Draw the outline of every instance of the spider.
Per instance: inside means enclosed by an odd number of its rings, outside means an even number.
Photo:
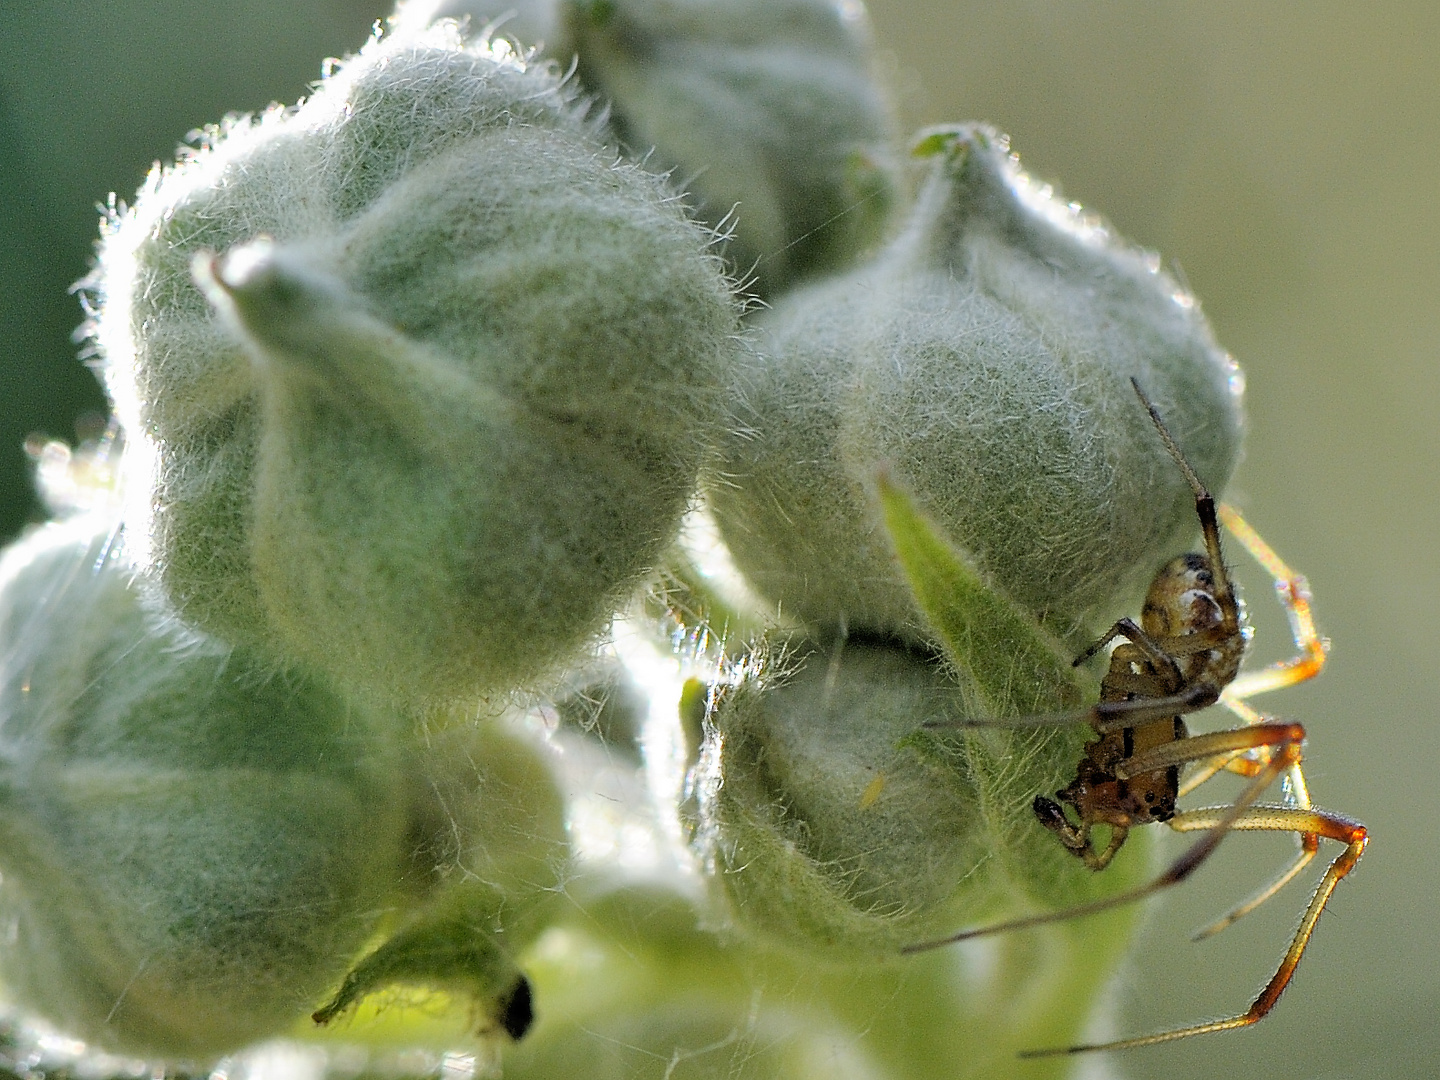
[[[1134,379],[1131,384],[1192,490],[1206,550],[1170,559],[1151,582],[1139,625],[1124,617],[1073,662],[1078,666],[1116,640],[1097,704],[1081,713],[934,724],[929,726],[1044,726],[1087,721],[1098,737],[1086,745],[1073,782],[1052,799],[1039,794],[1032,805],[1037,820],[1090,868],[1099,871],[1111,862],[1132,827],[1152,822],[1203,835],[1151,882],[1108,898],[1050,913],[1020,918],[905,947],[909,954],[972,938],[1076,918],[1140,900],[1186,879],[1232,830],[1295,833],[1299,854],[1271,883],[1196,934],[1197,940],[1222,930],[1272,897],[1316,856],[1321,838],[1346,845],[1325,872],[1275,973],[1245,1012],[1225,1018],[1116,1041],[1023,1052],[1024,1057],[1132,1048],[1247,1026],[1267,1016],[1288,984],[1333,890],[1358,862],[1367,844],[1366,827],[1350,818],[1312,806],[1301,768],[1304,728],[1263,715],[1247,703],[1252,696],[1313,678],[1323,668],[1327,643],[1316,634],[1306,579],[1294,573],[1230,506],[1217,506],[1175,443],[1156,408]],[[1300,655],[1239,677],[1248,634],[1221,553],[1219,521],[1273,578]],[[1250,778],[1242,793],[1231,804],[1176,811],[1176,801],[1223,770]],[[1182,717],[1219,702],[1241,718],[1244,726],[1191,736]],[[1282,804],[1258,803],[1263,790],[1282,777],[1285,782]],[[1091,842],[1096,824],[1109,826],[1109,841],[1098,853]],[[1179,769],[1194,766],[1182,783]]]

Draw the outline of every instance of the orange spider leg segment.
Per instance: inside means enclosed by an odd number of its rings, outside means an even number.
[[[1312,861],[1319,851],[1319,835],[1301,830],[1297,832],[1298,852],[1294,860],[1267,885],[1214,921],[1192,934],[1192,940],[1203,940],[1225,929],[1266,902],[1292,880]],[[1286,806],[1307,812],[1312,806],[1300,763],[1296,761],[1285,773],[1286,791]],[[1181,788],[1182,795],[1193,790],[1220,770],[1209,767],[1216,761],[1245,761],[1257,770],[1264,767],[1258,762],[1233,756],[1246,751],[1242,750],[1213,758],[1197,773],[1189,778]],[[1255,727],[1261,727],[1272,721],[1261,713]]]
[[[1265,805],[1250,806],[1236,816],[1233,806],[1202,808],[1180,813],[1168,823],[1179,832],[1206,830],[1209,837],[1219,828],[1248,831],[1291,832],[1304,836],[1317,836],[1342,842],[1347,846],[1331,864],[1305,910],[1299,926],[1275,973],[1245,1012],[1231,1017],[1142,1037],[1049,1050],[1021,1052],[1023,1058],[1140,1047],[1197,1035],[1244,1027],[1256,1023],[1271,1011],[1290,981],[1304,953],[1317,922],[1337,884],[1357,865],[1369,840],[1364,825],[1338,814],[1319,810]]]

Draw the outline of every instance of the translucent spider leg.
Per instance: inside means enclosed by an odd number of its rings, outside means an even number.
[[[1202,940],[1220,932],[1259,907],[1275,895],[1300,873],[1318,854],[1320,838],[1318,834],[1297,830],[1299,851],[1295,859],[1279,874],[1262,888],[1212,922],[1192,933],[1191,939],[1196,941]],[[1307,801],[1305,805],[1290,808],[1303,811],[1312,810]]]
[[[1221,702],[1244,719],[1254,712],[1244,702],[1251,696],[1307,681],[1320,673],[1326,660],[1328,642],[1317,633],[1311,609],[1312,596],[1306,578],[1289,568],[1233,507],[1222,504],[1219,508],[1220,519],[1230,533],[1272,577],[1278,597],[1287,614],[1299,655],[1238,677],[1222,693]]]
[[[1304,912],[1301,922],[1274,974],[1245,1012],[1223,1019],[1138,1037],[1095,1044],[1022,1052],[1024,1058],[1141,1047],[1207,1033],[1229,1030],[1254,1024],[1270,1012],[1289,983],[1305,951],[1318,920],[1336,886],[1356,866],[1369,840],[1364,825],[1338,814],[1317,810],[1256,804],[1236,814],[1234,806],[1203,808],[1179,813],[1169,824],[1179,832],[1207,830],[1207,838],[1220,829],[1248,831],[1289,832],[1335,840],[1347,845],[1330,865]]]

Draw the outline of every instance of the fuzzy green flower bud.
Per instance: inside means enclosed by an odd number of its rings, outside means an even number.
[[[718,862],[712,878],[726,890],[739,923],[769,940],[851,953],[886,953],[957,924],[942,909],[958,883],[987,865],[986,836],[969,827],[978,814],[979,792],[955,771],[936,767],[903,741],[925,721],[960,717],[960,697],[941,669],[899,650],[846,642],[831,654],[812,645],[798,645],[799,670],[768,685],[756,678],[720,692],[711,719],[714,736],[698,777],[700,820],[697,832],[707,857]]]
[[[705,233],[688,221],[660,179],[617,160],[601,146],[550,66],[522,64],[502,42],[462,43],[453,22],[372,42],[296,109],[232,121],[186,161],[154,175],[133,209],[110,224],[94,283],[103,306],[95,330],[111,392],[130,439],[131,531],[142,540],[140,557],[183,618],[214,634],[310,662],[336,679],[414,703],[502,692],[550,674],[597,632],[674,536],[717,414],[715,393],[734,327],[734,306]]]
[[[1057,202],[1020,172],[1004,138],[981,126],[939,130],[919,144],[932,170],[907,228],[870,267],[784,298],[763,320],[765,335],[734,389],[743,402],[722,467],[733,482],[712,492],[713,509],[736,562],[755,587],[788,612],[817,623],[935,640],[892,553],[872,496],[876,475],[886,466],[971,559],[986,581],[1062,632],[1103,621],[1134,603],[1143,584],[1195,529],[1192,494],[1136,401],[1129,379],[1138,378],[1200,476],[1218,492],[1237,458],[1240,430],[1238,368],[1218,347],[1195,303],[1151,258],[1116,241],[1100,224]]]
[[[114,534],[87,516],[46,527],[11,547],[0,560],[0,905],[9,934],[0,956],[0,978],[19,1005],[95,1045],[149,1057],[203,1063],[253,1041],[284,1032],[332,987],[377,927],[402,873],[405,774],[392,718],[343,699],[321,681],[275,668],[242,651],[186,630],[150,604],[114,555]]]
[[[696,782],[699,798],[697,840],[737,924],[764,940],[838,959],[895,956],[902,948],[1030,903],[1056,904],[1093,886],[1072,858],[1034,826],[1030,800],[1073,770],[1082,737],[1068,729],[1038,734],[990,730],[965,736],[922,730],[922,724],[984,714],[990,700],[983,686],[948,672],[934,658],[887,643],[849,640],[826,645],[793,642],[783,663],[799,665],[789,674],[768,673],[719,690]]]
[[[372,993],[399,983],[457,995],[470,1003],[477,1033],[523,1038],[535,1016],[530,984],[518,965],[519,958],[551,921],[570,862],[563,803],[541,748],[499,719],[476,724],[456,718],[445,730],[431,732],[413,752],[415,783],[409,830],[413,843],[406,881],[418,901],[382,945],[350,970],[333,999],[313,1015],[318,1023],[327,1024]]]
[[[878,239],[898,189],[898,169],[892,154],[893,120],[873,73],[868,24],[862,3],[827,0],[562,0],[561,14],[570,35],[552,55],[576,54],[582,84],[611,101],[613,125],[626,145],[672,173],[697,201],[703,218],[721,228],[735,215],[728,257],[739,274],[754,273],[761,294],[777,293],[801,277],[846,266]]]

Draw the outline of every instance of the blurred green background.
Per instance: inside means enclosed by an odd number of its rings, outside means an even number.
[[[1337,891],[1294,983],[1271,1017],[1252,1029],[1129,1053],[1115,1062],[1134,1079],[1282,1076],[1294,1080],[1440,1076],[1440,861],[1431,814],[1440,743],[1435,692],[1425,689],[1440,650],[1437,626],[1440,441],[1440,7],[1422,3],[1247,3],[1236,0],[1019,0],[1001,4],[930,0],[873,0],[871,13],[901,81],[904,107],[913,122],[980,117],[1007,131],[1028,169],[1109,218],[1122,233],[1177,263],[1248,377],[1246,458],[1228,495],[1284,556],[1311,577],[1321,629],[1333,639],[1332,662],[1319,681],[1264,698],[1264,706],[1308,726],[1307,773],[1317,803],[1364,820],[1374,838],[1363,864]],[[1127,1034],[1242,1009],[1277,961],[1308,894],[1299,883],[1220,937],[1192,945],[1187,935],[1261,883],[1291,850],[1281,839],[1244,835],[1227,840],[1215,862],[1163,901],[1116,990]],[[1261,574],[1245,573],[1261,655],[1277,656],[1287,634]]]
[[[1429,797],[1440,752],[1434,693],[1423,689],[1440,648],[1436,624],[1440,365],[1440,8],[1420,3],[1019,0],[1006,4],[932,0],[872,0],[871,11],[908,123],[982,118],[1009,132],[1027,167],[1179,267],[1249,376],[1247,457],[1229,494],[1283,555],[1312,578],[1322,629],[1335,641],[1331,665],[1320,680],[1264,702],[1311,731],[1306,767],[1316,802],[1366,821],[1374,840],[1362,866],[1338,891],[1294,984],[1270,1019],[1254,1029],[1129,1053],[1115,1063],[1133,1080],[1282,1075],[1292,1080],[1440,1076],[1440,865]],[[187,131],[229,112],[297,98],[325,58],[357,47],[384,3],[241,0],[220,6],[173,0],[120,0],[103,8],[73,0],[0,0],[0,401],[0,533],[10,534],[32,511],[20,442],[32,431],[68,438],[102,414],[103,401],[69,337],[82,315],[66,288],[87,271],[97,203],[113,190],[126,197]],[[1291,847],[1282,838],[1231,838],[1214,861],[1155,912],[1116,991],[1125,1034],[1241,1010],[1277,961],[1307,894],[1300,884],[1219,938],[1192,945],[1187,933],[1246,894],[1283,862]],[[1262,576],[1243,565],[1262,659],[1281,656],[1286,632]]]

